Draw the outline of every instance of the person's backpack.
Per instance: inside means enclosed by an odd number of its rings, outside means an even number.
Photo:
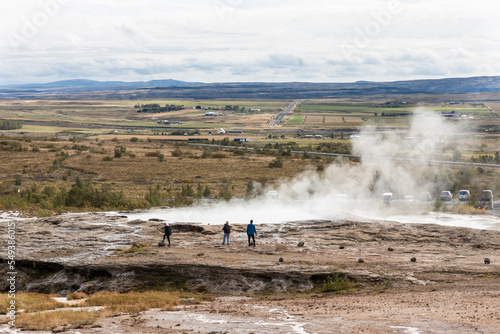
[[[164,229],[166,235],[168,235],[168,236],[172,234],[171,227],[169,226],[165,226]]]

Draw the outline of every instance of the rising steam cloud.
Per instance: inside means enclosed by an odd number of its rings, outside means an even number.
[[[352,214],[369,217],[380,217],[386,209],[382,204],[382,194],[391,191],[396,199],[408,195],[418,196],[423,192],[439,193],[446,180],[443,180],[443,167],[438,164],[430,164],[431,160],[440,160],[443,146],[456,145],[455,137],[455,122],[449,122],[434,111],[418,108],[414,113],[409,129],[395,127],[390,131],[382,131],[375,126],[366,126],[362,128],[358,138],[353,139],[353,154],[361,156],[360,164],[340,160],[328,166],[323,172],[317,172],[313,169],[308,170],[291,180],[282,183],[274,189],[268,188],[264,190],[264,196],[246,201],[241,200],[228,203],[220,203],[211,207],[195,207],[168,211],[162,214],[162,218],[173,221],[195,222],[221,224],[227,220],[236,223],[246,223],[250,219],[263,223],[277,223],[301,220],[333,219]],[[347,200],[340,200],[336,197],[340,194],[347,194]],[[270,190],[273,195],[269,196]]]

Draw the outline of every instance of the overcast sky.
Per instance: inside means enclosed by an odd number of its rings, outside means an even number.
[[[143,81],[170,78],[178,80],[205,82],[250,81],[274,81],[349,82],[360,80],[388,81],[421,78],[463,77],[500,74],[500,0],[461,1],[457,0],[379,0],[189,0],[185,1],[159,0],[130,1],[126,0],[0,0],[0,85],[19,83],[44,82],[79,78],[99,80]]]

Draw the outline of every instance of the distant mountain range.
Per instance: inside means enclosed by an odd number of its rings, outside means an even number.
[[[484,76],[480,77],[434,79],[385,82],[360,81],[353,83],[318,83],[296,82],[270,83],[259,82],[245,83],[207,83],[178,81],[170,79],[143,82],[99,81],[81,79],[60,81],[49,83],[6,86],[0,86],[0,98],[92,98],[115,99],[174,98],[195,98],[199,99],[218,98],[249,98],[272,99],[295,99],[395,95],[434,94],[460,94],[473,93],[500,92],[500,76]]]
[[[35,89],[82,89],[86,90],[91,89],[99,90],[106,89],[135,89],[147,87],[177,86],[201,84],[194,82],[187,82],[170,79],[163,80],[141,81],[134,82],[112,81],[100,81],[81,79],[77,79],[73,80],[67,80],[38,84],[28,84],[5,86],[0,86],[0,89],[14,89],[19,90],[28,89],[26,90]]]

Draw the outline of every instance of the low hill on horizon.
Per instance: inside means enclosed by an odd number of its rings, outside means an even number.
[[[58,81],[49,83],[5,86],[0,86],[0,98],[80,98],[127,99],[162,98],[196,98],[200,99],[221,98],[296,99],[389,95],[440,94],[456,94],[477,93],[500,92],[500,76],[483,76],[479,77],[411,80],[404,81],[382,82],[360,81],[352,83],[322,83],[300,82],[247,82],[207,83],[179,81],[171,79],[133,82],[113,81],[99,81],[82,79]]]

